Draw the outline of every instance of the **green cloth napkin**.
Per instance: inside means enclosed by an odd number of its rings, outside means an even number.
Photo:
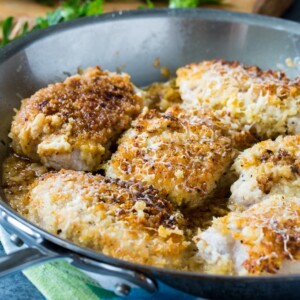
[[[87,300],[112,299],[117,297],[114,293],[103,288],[101,286],[98,281],[92,278],[82,271],[72,265],[67,261],[61,259],[33,266],[23,271],[23,273],[36,287],[48,300]],[[0,226],[0,238],[2,246],[7,254],[20,250],[20,248],[16,247],[10,240],[9,234]],[[109,282],[109,278],[101,276]]]
[[[87,274],[73,266],[67,261],[62,259],[41,264],[28,268],[22,272],[48,300],[90,300],[121,299],[112,292],[105,289],[112,289],[115,283],[113,279],[110,277],[99,275],[94,275],[91,277]],[[166,300],[201,300],[201,299],[176,290],[160,282],[159,283],[159,290],[155,295],[150,294],[139,288],[133,288],[130,294],[126,299],[143,300],[163,299]],[[4,249],[7,254],[20,250],[20,248],[16,247],[10,240],[8,233],[0,226],[0,240]],[[101,282],[105,288],[104,288],[98,283]]]
[[[23,271],[24,275],[30,280],[45,297],[50,300],[90,300],[109,299],[116,298],[115,294],[100,287],[88,276],[84,273],[64,260],[58,260],[53,262],[45,263],[35,266]]]

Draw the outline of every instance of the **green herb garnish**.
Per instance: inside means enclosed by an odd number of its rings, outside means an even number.
[[[88,1],[74,0],[68,0],[63,2],[62,6],[46,14],[46,16],[36,18],[33,26],[29,28],[28,22],[24,22],[21,27],[21,30],[18,31],[14,37],[11,37],[11,33],[14,27],[14,17],[9,17],[1,22],[2,34],[2,40],[0,46],[4,46],[13,40],[13,39],[18,38],[32,31],[39,29],[45,28],[49,26],[55,25],[62,22],[78,18],[85,16],[97,15],[103,13],[103,0],[92,0]]]
[[[4,45],[10,42],[10,35],[13,28],[13,17],[7,17],[2,23],[2,40],[1,45]]]
[[[150,0],[146,0],[146,4],[145,5],[141,5],[137,8],[142,9],[150,9],[155,8],[155,7],[154,3]]]
[[[35,22],[34,30],[37,29],[44,28],[50,26],[55,25],[62,22],[67,21],[85,16],[89,16],[103,13],[103,0],[84,1],[78,0],[66,0],[62,6],[58,8],[51,12],[47,13],[47,15],[43,17],[38,17]]]
[[[219,4],[224,0],[169,0],[169,7],[172,8],[193,8],[203,4]]]
[[[0,22],[2,33],[2,39],[0,39],[0,47],[6,45],[14,39],[18,38],[32,31],[48,27],[66,21],[86,16],[98,15],[103,13],[103,2],[106,0],[89,0],[85,1],[81,0],[64,0],[59,7],[48,13],[45,16],[36,18],[33,25],[31,27],[27,21],[17,27],[20,29],[15,30],[15,21],[13,17],[9,17]],[[202,4],[220,4],[223,0],[169,0],[169,8],[181,8],[196,7]],[[154,3],[150,0],[145,0],[146,4],[138,7],[144,9],[154,8]],[[38,2],[49,5],[53,5],[58,1],[52,0],[35,0]],[[12,35],[13,30],[17,32]]]

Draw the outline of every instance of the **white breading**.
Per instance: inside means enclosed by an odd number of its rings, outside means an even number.
[[[128,74],[117,74],[104,71],[97,67],[87,69],[80,75],[71,76],[61,83],[52,84],[38,91],[28,99],[24,99],[20,109],[14,118],[10,134],[13,149],[19,154],[41,162],[46,166],[58,169],[64,168],[77,170],[94,171],[99,169],[101,162],[109,157],[112,143],[116,141],[124,130],[128,129],[133,118],[138,115],[143,105],[140,91],[131,82]]]
[[[237,62],[228,62],[220,60],[198,62],[178,69],[177,74],[177,82],[183,102],[187,107],[196,106],[196,107],[203,106],[212,109],[220,115],[226,115],[234,122],[240,123],[239,131],[252,131],[259,139],[273,138],[283,134],[293,134],[300,133],[300,79],[291,80],[285,76],[282,72],[269,70],[264,72],[254,66],[244,66]]]
[[[300,273],[300,198],[287,198],[278,195],[274,195],[262,202],[252,206],[251,208],[243,212],[232,212],[221,218],[214,219],[211,227],[204,231],[198,233],[194,240],[197,244],[198,251],[196,258],[204,264],[204,271],[209,273],[218,274],[247,275],[280,274]]]
[[[237,181],[231,186],[231,193],[230,202],[239,209],[245,209],[256,203],[260,202],[270,195],[279,194],[291,197],[300,195],[300,135],[293,136],[279,137],[274,141],[268,140],[259,143],[241,153],[235,161],[232,167],[239,177]]]
[[[150,186],[143,187],[140,183],[124,182],[89,173],[68,170],[62,170],[55,173],[47,173],[38,178],[29,189],[27,196],[22,200],[24,205],[23,214],[29,220],[48,231],[61,237],[72,241],[82,246],[90,248],[108,255],[129,261],[167,268],[182,268],[189,244],[185,237],[185,223],[180,212],[174,208],[169,202],[159,196],[158,192]]]

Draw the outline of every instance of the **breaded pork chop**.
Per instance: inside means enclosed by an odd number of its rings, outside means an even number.
[[[211,113],[207,113],[196,110],[186,110],[179,106],[173,106],[164,113],[160,113],[154,110],[145,109],[141,115],[134,121],[133,126],[119,141],[119,148],[105,167],[107,176],[153,185],[175,204],[181,206],[193,207],[201,205],[206,198],[213,192],[222,174],[226,171],[232,160],[233,151],[230,138],[223,135],[224,125]]]
[[[174,268],[181,267],[183,257],[189,243],[184,238],[184,223],[182,215],[167,201],[160,197],[155,189],[151,187],[143,187],[140,183],[124,182],[78,171],[67,171],[63,170],[56,173],[48,173],[38,178],[32,186],[23,203],[28,207],[25,217],[39,226],[52,233],[81,245],[101,252],[108,255],[129,261],[161,267]]]
[[[247,208],[254,204],[263,200],[270,195],[277,194],[284,195],[288,197],[300,196],[300,135],[293,136],[279,137],[274,141],[268,140],[259,143],[241,153],[234,163],[233,168],[239,177],[237,181],[232,185],[231,190],[232,194],[230,198],[231,203],[241,209]]]
[[[284,73],[277,71],[263,71],[254,66],[244,66],[237,62],[228,62],[221,60],[212,60],[186,66],[177,70],[177,82],[183,102],[187,107],[196,106],[204,106],[212,109],[221,116],[225,116],[235,123],[240,123],[239,131],[251,132],[260,139],[275,138],[279,135],[300,133],[300,79],[290,80]]]
[[[264,201],[255,205],[243,212],[231,212],[225,217],[214,219],[212,226],[205,231],[199,233],[194,239],[197,244],[198,250],[197,257],[204,263],[205,271],[209,273],[229,274],[238,275],[261,275],[270,273],[275,274],[282,274],[299,273],[300,269],[300,197],[285,198],[284,196],[274,195]]]
[[[64,82],[53,84],[40,90],[28,99],[24,99],[20,109],[14,118],[10,134],[13,148],[17,153],[41,162],[48,167],[58,169],[62,168],[78,170],[87,170],[92,171],[97,170],[101,162],[108,157],[111,145],[120,135],[123,131],[129,128],[132,120],[141,110],[141,98],[136,94],[136,90],[127,74],[119,75],[102,70],[98,67],[85,70],[82,75],[77,75],[67,78]]]

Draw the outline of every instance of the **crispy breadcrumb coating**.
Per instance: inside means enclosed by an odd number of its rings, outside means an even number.
[[[232,160],[233,152],[230,139],[223,135],[224,125],[211,113],[205,113],[198,110],[188,111],[179,106],[173,106],[164,113],[160,113],[154,110],[145,109],[134,123],[132,128],[120,139],[118,149],[104,168],[107,176],[124,180],[131,180],[145,184],[151,184],[165,195],[170,200],[177,205],[191,207],[199,206],[213,192],[220,178],[229,166]]]
[[[291,80],[282,72],[261,70],[254,66],[244,66],[237,62],[213,60],[178,68],[176,81],[172,79],[165,83],[155,83],[140,91],[131,83],[129,75],[110,73],[99,68],[89,68],[81,74],[70,77],[63,82],[50,85],[24,100],[13,121],[10,135],[13,148],[18,155],[10,155],[3,164],[2,183],[9,204],[20,214],[47,231],[85,247],[125,260],[159,267],[190,270],[216,274],[249,275],[300,273],[300,140],[300,79]],[[107,177],[80,171],[95,171],[104,168]],[[118,149],[107,163],[118,137]],[[241,153],[230,168],[237,151],[251,147]],[[73,169],[50,173],[48,167],[56,169]],[[269,138],[276,139],[257,142]],[[231,197],[228,189],[231,184]],[[194,250],[198,253],[191,257]]]
[[[64,168],[68,169],[93,171],[98,169],[101,162],[109,156],[111,144],[117,140],[122,132],[130,127],[131,121],[140,112],[142,105],[142,99],[138,96],[135,88],[130,81],[129,75],[125,74],[119,75],[102,70],[98,67],[85,70],[82,75],[75,75],[60,83],[52,84],[38,91],[31,97],[22,101],[21,107],[14,118],[10,134],[13,148],[19,155],[23,155],[56,169]]]
[[[197,244],[198,249],[197,258],[203,261],[206,272],[211,273],[242,275],[257,275],[281,273],[281,274],[298,273],[300,269],[300,198],[296,197],[291,198],[278,195],[273,195],[264,201],[254,205],[249,209],[243,212],[231,212],[225,217],[214,219],[213,224],[210,228],[205,231],[199,233],[194,239]]]
[[[94,175],[77,171],[63,170],[56,173],[47,173],[38,178],[32,186],[24,201],[27,211],[25,215],[32,222],[52,233],[81,245],[104,253],[108,255],[129,261],[161,267],[172,268],[178,268],[182,267],[184,256],[189,245],[184,236],[185,225],[181,213],[173,208],[169,202],[159,196],[158,191],[150,187],[144,187],[139,183],[127,182],[106,178],[100,175]]]
[[[264,200],[268,195],[279,194],[291,197],[300,195],[300,135],[293,136],[279,137],[274,141],[268,140],[259,143],[241,153],[234,163],[233,168],[239,177],[237,181],[232,185],[231,190],[232,194],[230,198],[231,203],[237,208],[244,209],[256,203]]]
[[[245,133],[250,132],[262,140],[268,138],[274,138],[279,135],[300,133],[300,79],[290,80],[284,73],[277,71],[263,71],[255,66],[245,66],[237,62],[229,62],[221,60],[212,60],[186,66],[178,69],[177,74],[177,82],[183,102],[187,107],[196,106],[204,106],[214,110],[218,114],[228,118],[234,123],[240,123],[240,127],[238,130]]]
[[[28,191],[30,186],[36,178],[49,171],[46,167],[39,163],[31,162],[29,159],[23,158],[13,153],[12,153],[4,160],[2,168],[2,187],[4,190],[4,192],[10,206],[19,213],[23,214],[26,209],[24,205],[23,200]]]

